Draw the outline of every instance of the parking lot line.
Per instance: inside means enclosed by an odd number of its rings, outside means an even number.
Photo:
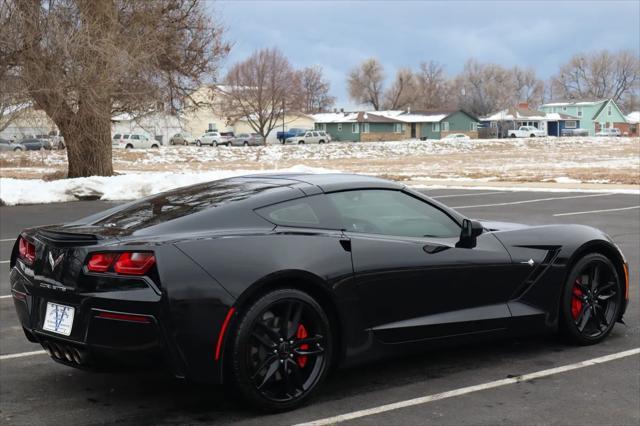
[[[554,216],[562,216],[577,215],[595,213],[611,212],[616,211],[622,211],[627,210],[636,209],[640,208],[640,206],[629,206],[631,207],[616,208],[610,209],[606,209],[587,211],[576,212],[560,213],[552,215]]]
[[[2,260],[4,261],[0,261],[0,264],[5,264],[11,262],[8,260]]]
[[[562,366],[518,376],[466,387],[431,395],[416,398],[344,414],[303,423],[298,424],[294,426],[319,426],[333,424],[404,408],[418,405],[471,393],[549,376],[604,363],[635,355],[640,354],[640,348],[636,348],[563,366]]]
[[[19,358],[45,354],[47,353],[43,350],[39,350],[37,351],[25,352],[12,354],[0,355],[0,360],[5,360]]]
[[[488,195],[499,194],[503,194],[508,192],[502,191],[496,191],[492,192],[478,192],[474,193],[456,194],[452,194],[437,196],[429,197],[434,199],[447,198],[458,197],[475,196]]]
[[[5,242],[14,241],[17,239],[15,238],[6,238],[4,239],[0,239],[0,242]]]
[[[2,295],[1,294],[0,299],[8,299],[12,297],[12,295]]]
[[[594,197],[598,197],[615,195],[615,193],[605,193],[601,194],[594,194],[574,196],[564,197],[552,197],[535,199],[518,201],[489,204],[474,205],[462,206],[456,206],[450,207],[456,209],[460,209],[482,207],[503,206],[508,205],[523,204],[539,202],[547,201],[560,200],[573,199]]]

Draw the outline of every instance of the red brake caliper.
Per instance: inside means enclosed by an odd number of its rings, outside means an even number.
[[[306,329],[303,324],[300,324],[298,328],[296,333],[296,337],[299,339],[303,339],[308,337],[308,334]],[[297,363],[300,368],[304,368],[307,362],[307,357],[306,355],[302,355],[297,357]],[[309,349],[309,345],[307,344],[302,344],[300,347],[301,350],[307,350]]]
[[[573,295],[571,303],[571,313],[574,320],[577,320],[580,313],[582,309],[583,304],[582,299],[583,293],[578,284],[578,279],[574,285],[573,290]]]

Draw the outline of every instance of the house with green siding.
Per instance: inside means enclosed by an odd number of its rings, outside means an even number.
[[[561,113],[574,116],[580,120],[580,128],[588,130],[590,136],[592,136],[603,128],[620,128],[621,131],[625,129],[627,124],[625,117],[613,99],[604,99],[600,100],[581,100],[552,102],[540,106],[538,110],[549,113]]]
[[[400,121],[392,118],[386,117],[370,112],[341,112],[337,113],[323,113],[314,115],[315,129],[319,130],[323,130],[330,134],[333,141],[352,141],[356,142],[375,141],[388,141],[405,139],[405,125]]]
[[[406,111],[388,110],[386,111],[325,113],[313,115],[316,129],[327,131],[331,135],[333,140],[346,141],[390,141],[408,139],[440,139],[451,133],[463,133],[477,139],[477,118],[461,110],[433,111],[416,112]]]

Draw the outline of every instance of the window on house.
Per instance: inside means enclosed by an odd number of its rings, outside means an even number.
[[[449,131],[449,122],[443,122],[442,125],[442,130],[446,132]]]
[[[402,123],[394,123],[394,133],[402,133],[404,131]]]
[[[326,124],[324,123],[318,123],[317,125],[317,129],[319,130],[326,131]]]
[[[565,124],[565,128],[569,129],[573,129],[577,128],[577,122],[575,121],[566,121]]]
[[[470,125],[470,130],[473,131],[477,131],[478,127],[478,123],[476,122],[471,122]]]
[[[369,133],[370,131],[370,123],[363,123],[363,133]]]
[[[215,123],[208,123],[208,130],[209,132],[213,131],[217,131],[217,127]]]
[[[562,110],[566,112],[567,111],[567,107],[565,105],[564,107],[563,105]]]
[[[340,122],[337,126],[337,131],[342,131],[342,125]]]
[[[432,123],[432,131],[435,132],[439,132],[440,130],[440,123]]]
[[[608,116],[611,116],[612,114],[612,107],[610,104],[608,107]]]
[[[578,107],[577,110],[577,115],[578,117],[582,117],[583,113],[583,111],[582,107]]]
[[[495,129],[496,127],[497,129],[497,122],[491,122],[490,125],[490,127]]]
[[[352,126],[352,133],[359,133],[360,129],[359,131],[359,123],[353,123]]]

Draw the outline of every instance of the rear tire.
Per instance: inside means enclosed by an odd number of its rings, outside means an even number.
[[[622,305],[623,291],[622,284],[617,269],[610,259],[598,252],[586,255],[576,262],[569,274],[563,293],[560,316],[560,327],[562,332],[572,343],[580,345],[589,345],[599,343],[610,333],[619,317]]]
[[[303,141],[299,141],[298,144],[301,145],[305,144],[305,142]]]
[[[23,151],[23,149],[19,147],[15,147],[17,148],[14,148],[14,152],[21,151]]]
[[[197,140],[196,143],[197,146],[200,147],[202,146],[202,142],[199,140]]]
[[[248,146],[249,146],[249,144],[246,140],[243,144],[245,147]]]
[[[128,143],[125,147],[125,149],[133,149],[133,145],[129,144]]]
[[[217,141],[213,141],[211,145],[212,147],[216,147],[218,146],[218,142]]]
[[[242,311],[237,322],[236,332],[229,335],[227,371],[230,380],[243,398],[262,410],[276,412],[294,409],[305,403],[316,391],[326,376],[332,356],[333,344],[330,323],[326,314],[320,304],[308,294],[296,289],[279,289],[266,294]]]

